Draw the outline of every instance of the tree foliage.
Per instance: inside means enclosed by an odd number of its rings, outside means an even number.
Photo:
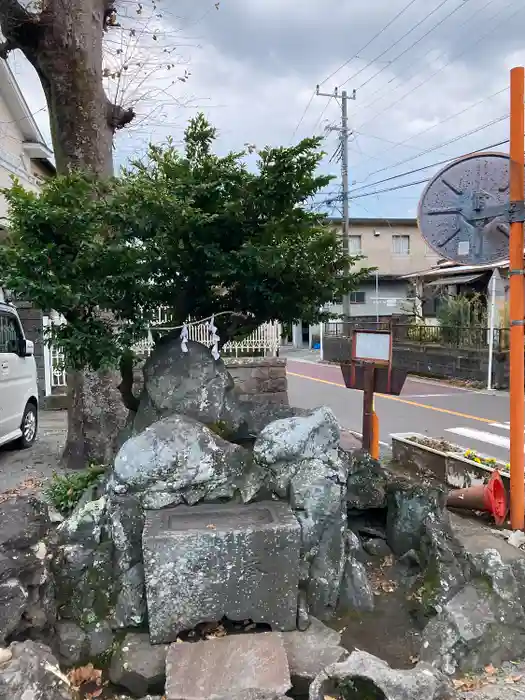
[[[256,171],[248,169],[244,152],[216,155],[213,151],[216,131],[201,114],[188,124],[182,153],[170,143],[163,147],[151,146],[147,157],[111,179],[101,180],[83,173],[64,174],[47,183],[39,195],[15,185],[5,193],[10,207],[10,242],[0,250],[3,286],[32,300],[38,307],[63,313],[68,325],[55,327],[56,341],[63,346],[69,367],[97,369],[118,364],[124,352],[143,336],[161,306],[171,309],[174,325],[224,312],[233,312],[221,319],[221,340],[248,333],[267,320],[315,322],[320,316],[320,306],[338,301],[368,274],[367,270],[349,274],[338,237],[322,215],[309,210],[306,202],[328,184],[330,178],[316,172],[322,156],[319,139],[311,138],[289,148],[266,148],[259,152]]]

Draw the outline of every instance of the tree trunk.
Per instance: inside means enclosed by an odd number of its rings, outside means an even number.
[[[115,6],[110,0],[43,0],[40,13],[29,12],[16,0],[0,0],[0,26],[7,41],[0,47],[0,57],[5,57],[10,50],[20,48],[37,71],[43,86],[49,110],[53,145],[58,173],[65,173],[76,168],[102,177],[112,176],[113,171],[112,152],[114,131],[130,122],[134,113],[111,104],[106,97],[103,86],[102,43],[106,19]],[[69,376],[70,406],[68,414],[68,435],[63,458],[69,468],[81,468],[91,463],[108,463],[114,454],[118,433],[125,424],[127,414],[117,388],[116,372],[101,371],[97,373],[73,373]]]

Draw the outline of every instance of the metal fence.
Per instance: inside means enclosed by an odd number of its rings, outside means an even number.
[[[346,338],[351,337],[353,330],[372,330],[389,331],[392,325],[391,322],[386,321],[353,321],[343,321],[331,322],[323,324],[323,333],[325,337],[329,337]]]
[[[404,324],[392,326],[394,344],[409,343],[416,343],[420,345],[438,345],[444,347],[472,349],[484,349],[490,345],[491,337],[491,329],[481,326],[444,326],[438,325],[428,326],[421,324]],[[495,348],[502,351],[508,349],[510,336],[509,329],[499,329],[493,329],[492,341]]]
[[[490,343],[490,329],[482,326],[449,326],[399,323],[394,321],[386,322],[376,322],[366,321],[362,322],[354,321],[326,323],[323,327],[324,337],[343,338],[350,338],[354,330],[371,330],[392,331],[394,344],[413,343],[420,345],[431,345],[454,348],[477,349],[487,348]],[[503,351],[509,349],[510,331],[506,328],[493,330],[492,340],[496,349]]]

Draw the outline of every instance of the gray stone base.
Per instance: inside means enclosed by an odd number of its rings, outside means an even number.
[[[300,541],[300,526],[287,504],[276,502],[262,502],[245,506],[225,505],[182,506],[156,511],[147,511],[143,539],[143,550],[150,634],[153,644],[175,641],[179,633],[203,622],[220,620],[224,616],[234,620],[251,619],[255,622],[269,624],[272,629],[286,631],[296,629]]]
[[[184,643],[171,645],[168,651],[166,669],[166,700],[229,700],[239,693],[254,691],[272,695],[284,695],[291,686],[288,663],[281,635],[271,633],[255,635],[241,635],[192,644]]]

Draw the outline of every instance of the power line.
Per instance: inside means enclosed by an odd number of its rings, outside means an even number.
[[[395,191],[409,187],[415,186],[429,182],[430,178],[424,179],[404,184],[367,193],[353,195],[349,198],[352,200],[370,196],[372,196],[388,192]]]
[[[418,22],[407,31],[398,39],[365,65],[359,70],[342,83],[342,86],[353,80],[362,73],[371,65],[379,60],[393,48],[414,31],[431,16],[450,0],[443,0],[435,9],[428,13]]]
[[[356,188],[358,193],[362,190],[397,179],[429,169],[441,165],[449,163],[454,160],[453,156],[449,158],[424,166],[404,172],[400,174],[391,176],[375,182]],[[509,143],[509,139],[506,139],[475,150],[470,152],[471,154],[476,153],[481,153]]]
[[[369,46],[381,35],[400,17],[413,5],[419,0],[410,0],[406,6],[401,10],[378,32],[363,46],[349,59],[317,85],[320,87],[337,74],[341,70],[355,59],[364,50]],[[291,137],[290,142],[294,139],[312,103],[315,96],[315,90],[311,96],[297,124]],[[324,113],[324,111],[318,121],[320,122]]]
[[[395,101],[377,113],[371,118],[359,125],[358,129],[360,129],[364,126],[369,124],[376,119],[382,114],[398,104],[405,99],[415,91],[431,80],[454,61],[460,58],[489,35],[493,34],[495,29],[500,26],[503,22],[511,19],[523,9],[523,5],[519,5],[521,6],[507,18],[502,20],[495,25],[492,25],[490,29],[466,49],[460,53],[417,85]],[[501,12],[514,4],[514,1],[504,7],[503,10],[499,10],[491,19],[492,19],[501,13]]]
[[[365,133],[361,131],[357,132],[366,137],[380,140],[392,144],[392,148],[388,149],[382,153],[383,156],[399,147],[404,146],[410,148],[414,148],[422,153],[422,149],[417,149],[416,147],[405,145],[412,139],[427,133],[432,130],[457,117],[462,115],[483,103],[509,90],[508,86],[468,106],[460,111],[441,120],[435,124],[424,129],[408,137],[403,141],[399,142],[395,142],[387,139],[370,134]]]
[[[315,124],[313,130],[314,134],[316,130],[321,123],[324,116],[332,100],[332,97],[329,97],[327,102]]]
[[[312,103],[316,93],[313,91],[311,96],[298,122],[293,132],[289,143],[291,143],[295,137]]]
[[[341,70],[352,62],[363,51],[369,46],[380,36],[400,17],[413,5],[418,1],[416,0],[410,0],[407,5],[402,8],[393,18],[362,47],[349,59],[346,61],[319,84],[320,87],[337,74]]]
[[[359,90],[363,88],[384,71],[388,66],[388,68],[399,59],[420,43],[424,39],[428,36],[440,26],[448,19],[465,6],[467,0],[463,2],[446,15],[429,29],[428,31],[399,54],[386,65],[382,67],[372,76],[360,85],[357,89]],[[446,0],[443,1],[434,12],[444,5]]]
[[[472,18],[477,16],[489,6],[495,2],[495,0],[488,0],[488,2],[480,8],[475,10],[467,19],[458,25],[458,30],[466,25],[470,25],[470,34],[472,31]],[[379,93],[384,94],[385,86],[381,86],[368,96],[372,98]],[[365,110],[378,102],[380,98],[376,99],[373,99],[364,105],[361,109]],[[387,86],[396,80],[400,80],[401,76],[394,76],[387,82]],[[434,60],[437,60],[443,56],[447,55],[447,51],[441,51]],[[412,74],[412,78],[416,76],[419,71]],[[400,89],[401,85],[398,85],[394,90]]]
[[[421,153],[410,157],[391,165],[386,166],[368,174],[367,178],[373,175],[390,170],[419,158],[440,149],[457,142],[458,141],[473,135],[509,118],[509,113],[506,114],[478,127],[455,137],[433,147],[429,148]],[[366,187],[370,185],[362,185]]]

